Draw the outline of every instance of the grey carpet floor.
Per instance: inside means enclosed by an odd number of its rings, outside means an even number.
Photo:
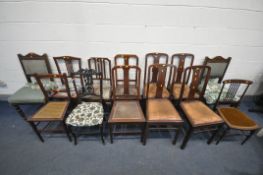
[[[227,137],[216,146],[214,142],[210,145],[205,144],[209,134],[200,134],[192,137],[186,148],[182,151],[179,147],[182,140],[182,134],[179,138],[177,145],[173,146],[171,143],[172,137],[169,133],[157,133],[151,134],[146,146],[142,145],[137,136],[116,136],[113,144],[110,144],[108,136],[106,136],[106,145],[102,145],[98,136],[82,137],[76,147],[70,143],[64,135],[57,135],[59,136],[44,134],[45,143],[40,142],[32,130],[30,126],[21,119],[13,108],[9,106],[7,102],[0,102],[0,175],[53,175],[89,175],[101,174],[114,175],[118,174],[133,175],[170,175],[168,174],[177,175],[263,175],[263,137],[261,138],[254,136],[243,146],[240,145],[241,140],[240,136],[232,137]],[[246,110],[254,104],[251,102],[246,102],[241,105],[241,110],[248,114],[263,127],[263,115],[258,113],[250,113]],[[26,107],[26,111],[31,114],[34,110],[34,107]]]

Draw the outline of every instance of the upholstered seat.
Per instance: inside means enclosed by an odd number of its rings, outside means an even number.
[[[39,89],[34,89],[28,86],[24,86],[18,90],[12,95],[8,98],[8,102],[12,104],[21,104],[38,103],[43,103],[45,102],[45,98],[41,90]]]
[[[174,107],[171,102],[167,99],[148,99],[147,104],[147,116],[148,122],[161,122],[159,121],[168,122],[183,122],[179,114]]]
[[[36,113],[31,117],[33,118],[29,118],[28,121],[57,121],[55,120],[59,121],[63,120],[65,112],[66,112],[69,102],[65,101],[61,102],[49,102],[45,105]]]
[[[179,99],[180,97],[180,96],[182,85],[181,83],[175,83],[173,86],[173,95],[175,99]],[[190,91],[190,87],[187,85],[185,85],[183,95],[183,99],[189,98],[188,97]],[[199,96],[196,92],[195,97],[196,98],[200,97]]]
[[[224,120],[230,128],[236,129],[247,130],[254,130],[259,128],[259,126],[251,119],[244,113],[240,111],[236,108],[230,107],[221,107],[223,108],[219,108],[218,111],[220,115]]]
[[[154,98],[156,96],[156,92],[157,88],[156,83],[150,83],[149,85],[148,98]],[[163,90],[162,94],[162,98],[168,98],[170,95],[169,91],[164,87]],[[147,88],[147,84],[145,84],[144,91],[144,96],[146,96]]]
[[[66,120],[66,124],[73,126],[93,126],[97,125],[102,124],[103,120],[103,117],[104,113],[102,104],[98,102],[82,102],[81,104],[77,105],[77,106],[69,115]]]
[[[139,103],[138,101],[134,101],[130,100],[131,101],[125,100],[121,101],[115,101],[113,106],[112,109],[110,117],[108,122],[110,123],[115,122],[113,123],[124,122],[144,122],[145,120],[144,116]]]
[[[192,126],[196,127],[199,126],[203,126],[208,125],[224,123],[221,117],[219,116],[208,107],[202,102],[200,101],[195,100],[193,101],[185,101],[180,104],[180,105],[190,122]]]

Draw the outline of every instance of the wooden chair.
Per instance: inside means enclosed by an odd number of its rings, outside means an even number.
[[[179,100],[180,92],[181,92],[183,75],[185,67],[192,66],[194,61],[194,55],[189,53],[180,53],[172,55],[171,60],[171,64],[177,66],[177,73],[175,78],[173,82],[173,89],[171,89],[173,96],[176,100]],[[188,80],[189,82],[190,75],[191,74],[189,74],[186,79],[185,92],[183,97],[186,97],[189,91],[189,86],[187,86]]]
[[[112,92],[111,83],[112,80],[111,75],[111,60],[107,58],[97,57],[92,57],[88,59],[88,65],[89,69],[93,69],[97,72],[101,72],[101,77],[97,76],[99,75],[94,75],[93,79],[94,83],[95,89],[99,90],[100,80],[101,78],[102,80],[103,99],[103,100],[108,101],[112,100],[111,99]]]
[[[164,64],[168,64],[168,61],[169,57],[167,54],[163,53],[147,53],[145,57],[145,61],[144,78],[143,95],[144,99],[146,96],[146,87],[148,86],[146,78],[148,74],[148,69],[149,65],[154,64],[159,64],[163,63]],[[152,71],[152,79],[149,83],[149,89],[150,89],[148,93],[149,93],[148,96],[151,97],[151,96],[154,97],[155,95],[156,90],[156,86],[158,70],[157,68],[153,67],[151,71]],[[164,97],[169,97],[169,93],[167,89],[165,87],[163,94]]]
[[[42,74],[48,74],[52,73],[51,70],[50,65],[47,54],[39,55],[34,53],[30,53],[26,55],[17,54],[27,81],[26,85],[19,89],[12,95],[8,98],[8,102],[12,105],[24,120],[26,120],[26,115],[22,109],[21,107],[22,105],[39,104],[44,104],[45,102],[45,98],[43,94],[38,86],[34,77],[35,73]]]
[[[69,115],[66,120],[66,124],[68,125],[73,136],[75,145],[77,144],[77,137],[84,134],[95,134],[90,132],[86,133],[84,129],[97,127],[98,125],[100,132],[100,137],[102,141],[103,145],[105,142],[104,143],[103,130],[103,122],[105,119],[104,115],[104,111],[102,97],[103,93],[102,92],[102,78],[99,79],[99,93],[96,94],[93,82],[93,77],[102,77],[102,76],[101,72],[99,72],[93,69],[82,69],[77,73],[74,74],[82,74],[81,76],[83,77],[84,81],[84,91],[85,92],[80,95],[80,101],[79,103],[73,110]],[[94,98],[84,98],[87,96],[96,96],[99,101],[95,100],[91,100]],[[88,101],[84,100],[88,99]]]
[[[145,130],[144,139],[143,143],[146,144],[146,140],[148,136],[149,130],[175,130],[177,131],[173,140],[173,144],[175,144],[180,130],[183,125],[183,121],[175,108],[168,98],[163,97],[163,92],[166,86],[170,84],[167,80],[166,75],[168,75],[168,80],[172,79],[169,76],[170,74],[174,77],[176,69],[175,65],[161,64],[154,64],[149,66],[148,71],[146,91],[146,98],[147,102],[146,109],[146,125]],[[150,84],[153,78],[154,76],[156,80],[156,89],[155,94],[149,93],[150,88]],[[170,71],[168,70],[170,67]]]
[[[217,130],[222,126],[223,122],[222,118],[219,116],[212,110],[201,101],[202,98],[205,91],[206,87],[209,77],[211,69],[209,66],[191,66],[186,68],[184,72],[183,81],[179,101],[180,99],[180,105],[181,109],[187,120],[189,124],[188,128],[185,135],[183,142],[180,149],[184,149],[190,137],[194,133],[207,132],[214,131],[207,143],[211,143],[215,135]],[[189,91],[186,97],[183,97],[185,92],[185,86],[187,82],[187,77],[190,72],[190,80],[187,85],[189,86]],[[200,88],[201,74],[204,71],[208,72],[204,78],[204,82]]]
[[[204,95],[204,97],[206,101],[207,104],[211,105],[215,104],[219,94],[220,90],[222,86],[221,83],[223,79],[227,69],[231,61],[231,57],[227,58],[224,58],[220,56],[217,56],[213,58],[205,57],[204,63],[203,65],[209,66],[211,67],[211,71],[210,78],[208,82],[206,91]],[[203,78],[207,72],[203,72],[202,75]]]
[[[40,75],[36,75],[36,78],[39,85],[45,97],[45,102],[47,103],[31,117],[27,119],[27,120],[41,141],[44,142],[44,140],[42,136],[41,137],[41,132],[56,132],[61,130],[61,129],[65,131],[66,133],[68,138],[71,142],[71,138],[70,136],[67,128],[65,124],[65,116],[70,103],[70,92],[69,88],[66,74],[44,74]],[[45,85],[48,80],[53,79],[57,84],[62,79],[65,85],[66,91],[68,95],[68,98],[63,101],[50,101],[50,96],[51,96],[59,92],[59,90],[55,88],[54,89],[50,89],[50,87]],[[55,128],[50,129],[49,127],[53,124],[56,124],[54,123],[58,123]],[[40,128],[42,124],[46,124],[41,128]],[[62,128],[60,129],[59,127],[61,124]],[[57,81],[55,80],[58,79]]]
[[[229,80],[225,80],[223,81],[223,85],[221,89],[220,94],[217,100],[216,107],[217,105],[217,110],[218,112],[225,122],[225,126],[221,129],[222,133],[216,143],[217,144],[220,142],[229,130],[233,130],[240,131],[243,135],[245,132],[245,134],[249,133],[242,142],[242,146],[259,128],[259,126],[248,116],[244,113],[237,109],[248,88],[252,83],[253,82],[249,80],[231,79]],[[223,107],[219,105],[231,105],[231,107],[227,107],[223,106]]]
[[[145,122],[145,119],[139,102],[140,98],[140,75],[141,71],[139,67],[137,66],[116,66],[112,69],[113,95],[113,105],[109,118],[108,122],[109,124],[109,130],[111,143],[113,143],[113,134],[138,134],[138,132],[121,132],[113,131],[113,127],[117,126],[118,125],[140,125],[141,127],[141,131],[139,132],[141,135],[141,140],[142,142],[143,134],[143,130]],[[116,77],[118,70],[122,72],[125,76],[124,77],[122,89],[118,89],[118,82],[116,78]],[[136,82],[132,81],[133,79],[130,79],[129,73],[133,71],[135,71],[135,76],[137,76],[135,79],[137,80]],[[130,83],[134,84],[135,89],[131,89]]]
[[[70,56],[62,56],[60,57],[53,57],[55,63],[59,74],[66,73],[68,77],[69,86],[71,91],[75,92],[74,87],[72,80],[72,77],[75,72],[77,72],[82,69],[82,67],[81,58],[74,57]],[[79,93],[82,93],[84,87],[83,78],[84,77],[78,76],[74,76],[77,89],[78,94]],[[77,94],[73,96],[71,96],[75,99],[77,98]],[[62,79],[62,84],[64,84]]]

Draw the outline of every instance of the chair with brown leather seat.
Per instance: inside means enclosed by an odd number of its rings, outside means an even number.
[[[248,116],[243,112],[240,111],[237,107],[238,107],[248,88],[252,83],[253,82],[249,80],[231,79],[229,80],[224,80],[223,83],[219,96],[216,103],[217,109],[218,112],[225,122],[225,124],[223,128],[222,127],[222,132],[218,140],[217,139],[217,144],[221,141],[228,131],[232,130],[238,131],[243,134],[246,134],[246,136],[244,140],[243,140],[241,144],[243,145],[259,128],[259,127],[255,121],[254,121]],[[231,107],[221,106],[222,105],[231,105]]]
[[[193,133],[208,132],[214,131],[207,143],[211,143],[218,130],[222,126],[223,122],[222,118],[218,115],[205,104],[202,100],[210,74],[211,68],[208,66],[191,66],[184,70],[183,82],[179,99],[181,108],[183,113],[187,120],[189,125],[182,143],[181,149],[184,149],[190,137]],[[184,93],[184,89],[189,75],[190,73],[190,80],[187,85],[189,86],[189,92],[186,97],[183,97]],[[204,82],[200,88],[201,74],[204,71],[208,72],[204,78]]]
[[[171,78],[170,76],[174,77],[176,69],[176,67],[172,65],[164,64],[154,64],[149,66],[146,87],[146,125],[145,130],[144,139],[143,143],[146,144],[147,136],[148,138],[149,131],[154,130],[167,130],[165,131],[173,130],[177,131],[173,140],[173,144],[175,144],[180,131],[183,124],[183,121],[179,114],[169,99],[170,94],[165,98],[163,94],[164,89],[169,85],[170,85],[169,81]],[[156,90],[154,93],[148,93],[150,89],[150,84],[153,80],[155,76]]]
[[[183,75],[185,67],[192,66],[194,61],[194,55],[189,53],[180,53],[172,55],[171,60],[171,64],[176,66],[177,68],[177,73],[173,83],[173,89],[171,89],[173,96],[176,100],[178,100],[180,95],[182,84]],[[189,75],[186,79],[186,84],[184,88],[185,89],[183,97],[187,97],[187,95],[189,92],[189,86],[187,86],[187,84],[189,80],[190,76]]]
[[[28,118],[27,119],[27,120],[41,141],[44,142],[44,140],[42,136],[41,137],[41,132],[53,132],[64,131],[67,135],[70,141],[71,141],[71,139],[66,125],[65,124],[65,117],[67,113],[67,110],[70,105],[71,94],[69,88],[66,74],[60,75],[62,74],[44,74],[40,75],[36,75],[36,79],[45,97],[45,100],[46,104],[37,111],[32,117]],[[61,83],[62,79],[65,86],[67,95],[68,98],[66,98],[61,101],[50,101],[50,100],[53,96],[54,95],[60,91],[56,88],[60,86],[55,86],[55,85],[51,87],[46,85],[48,80],[49,82],[51,78],[53,80],[52,84],[56,83],[57,84]]]
[[[223,79],[228,67],[230,63],[232,58],[231,57],[225,58],[224,58],[221,56],[217,56],[213,58],[205,57],[205,59],[203,65],[209,66],[211,67],[211,71],[209,80],[207,86],[204,96],[204,100],[205,99],[207,104],[216,106],[215,105],[217,99],[222,86],[221,82],[222,82]],[[201,77],[205,76],[206,72],[203,72]]]
[[[145,120],[144,115],[141,108],[139,100],[140,100],[140,75],[141,71],[138,66],[115,66],[112,70],[112,74],[113,96],[113,106],[108,120],[110,137],[111,143],[113,143],[113,134],[141,134],[141,140],[142,142],[143,131]],[[115,131],[114,128],[116,126],[122,126],[125,125],[139,125],[141,131],[137,132],[125,131]],[[124,74],[123,81],[122,90],[118,89],[118,83],[121,83],[116,79],[116,75],[122,73]],[[131,85],[136,89],[131,89]],[[132,81],[132,80],[136,79],[136,82]],[[132,71],[134,74],[130,74]],[[136,78],[133,76],[137,76]]]
[[[74,57],[70,56],[62,56],[58,57],[53,57],[55,63],[59,74],[66,73],[68,77],[68,81],[70,89],[72,92],[73,93],[75,92],[73,83],[72,78],[74,73],[77,72],[82,69],[82,65],[81,58]],[[81,76],[74,76],[78,93],[82,93],[83,91],[84,86],[83,77]],[[75,99],[77,98],[77,94],[71,96]],[[62,80],[62,85],[63,87],[64,83]],[[60,96],[62,97],[60,98],[68,98],[66,97]],[[66,93],[63,94],[66,95]]]
[[[169,58],[168,54],[164,53],[147,53],[145,57],[145,61],[144,78],[143,95],[144,98],[146,98],[146,87],[148,86],[147,82],[148,83],[146,78],[148,74],[148,69],[149,65],[154,64],[168,64],[168,60]],[[156,86],[157,76],[158,70],[154,67],[151,69],[152,73],[152,80],[150,81],[148,95],[150,97],[155,97],[156,89],[157,89]],[[169,97],[169,93],[167,89],[165,88],[163,92],[163,96],[165,97]]]
[[[99,94],[99,82],[101,78],[102,80],[103,99],[104,100],[107,102],[111,100],[112,91],[111,78],[111,60],[107,58],[101,57],[92,57],[88,59],[88,65],[89,69],[93,69],[98,72],[102,72],[101,73],[102,78],[97,75],[96,74],[94,78],[93,76],[93,81],[94,85],[95,93]]]

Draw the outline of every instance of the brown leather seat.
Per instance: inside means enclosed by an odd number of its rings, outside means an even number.
[[[223,108],[219,108],[218,111],[220,115],[224,120],[230,128],[244,130],[254,130],[259,128],[259,126],[251,119],[244,113],[240,111],[236,108],[230,107],[221,107]]]
[[[109,118],[109,123],[114,122],[114,123],[123,122],[145,122],[144,114],[143,113],[141,109],[140,105],[138,101],[133,100],[127,101],[129,100],[125,100],[121,101],[115,101],[112,108],[111,114]]]
[[[66,112],[69,102],[65,101],[63,102],[50,102],[48,103],[40,109],[37,113],[32,116],[33,117],[27,120],[29,121],[59,121],[63,120],[65,112]]]
[[[180,104],[183,110],[193,127],[201,126],[224,123],[221,117],[214,112],[202,102],[200,101],[195,100],[193,101],[185,101]]]
[[[159,121],[168,122],[183,122],[179,114],[174,107],[171,102],[167,99],[149,99],[147,102],[147,116],[148,122],[161,122]]]
[[[157,88],[156,83],[150,83],[149,85],[148,98],[154,98],[156,96],[156,92]],[[170,95],[169,91],[164,87],[163,90],[162,94],[162,98],[168,98]],[[147,88],[147,84],[145,84],[144,91],[144,96],[146,96]]]
[[[175,99],[179,99],[181,91],[182,85],[181,83],[176,83],[175,85],[174,83],[173,90],[173,95]],[[185,85],[183,95],[183,99],[189,98],[188,97],[190,91],[190,87],[187,85]],[[200,97],[199,96],[196,92],[195,97],[196,98]]]

